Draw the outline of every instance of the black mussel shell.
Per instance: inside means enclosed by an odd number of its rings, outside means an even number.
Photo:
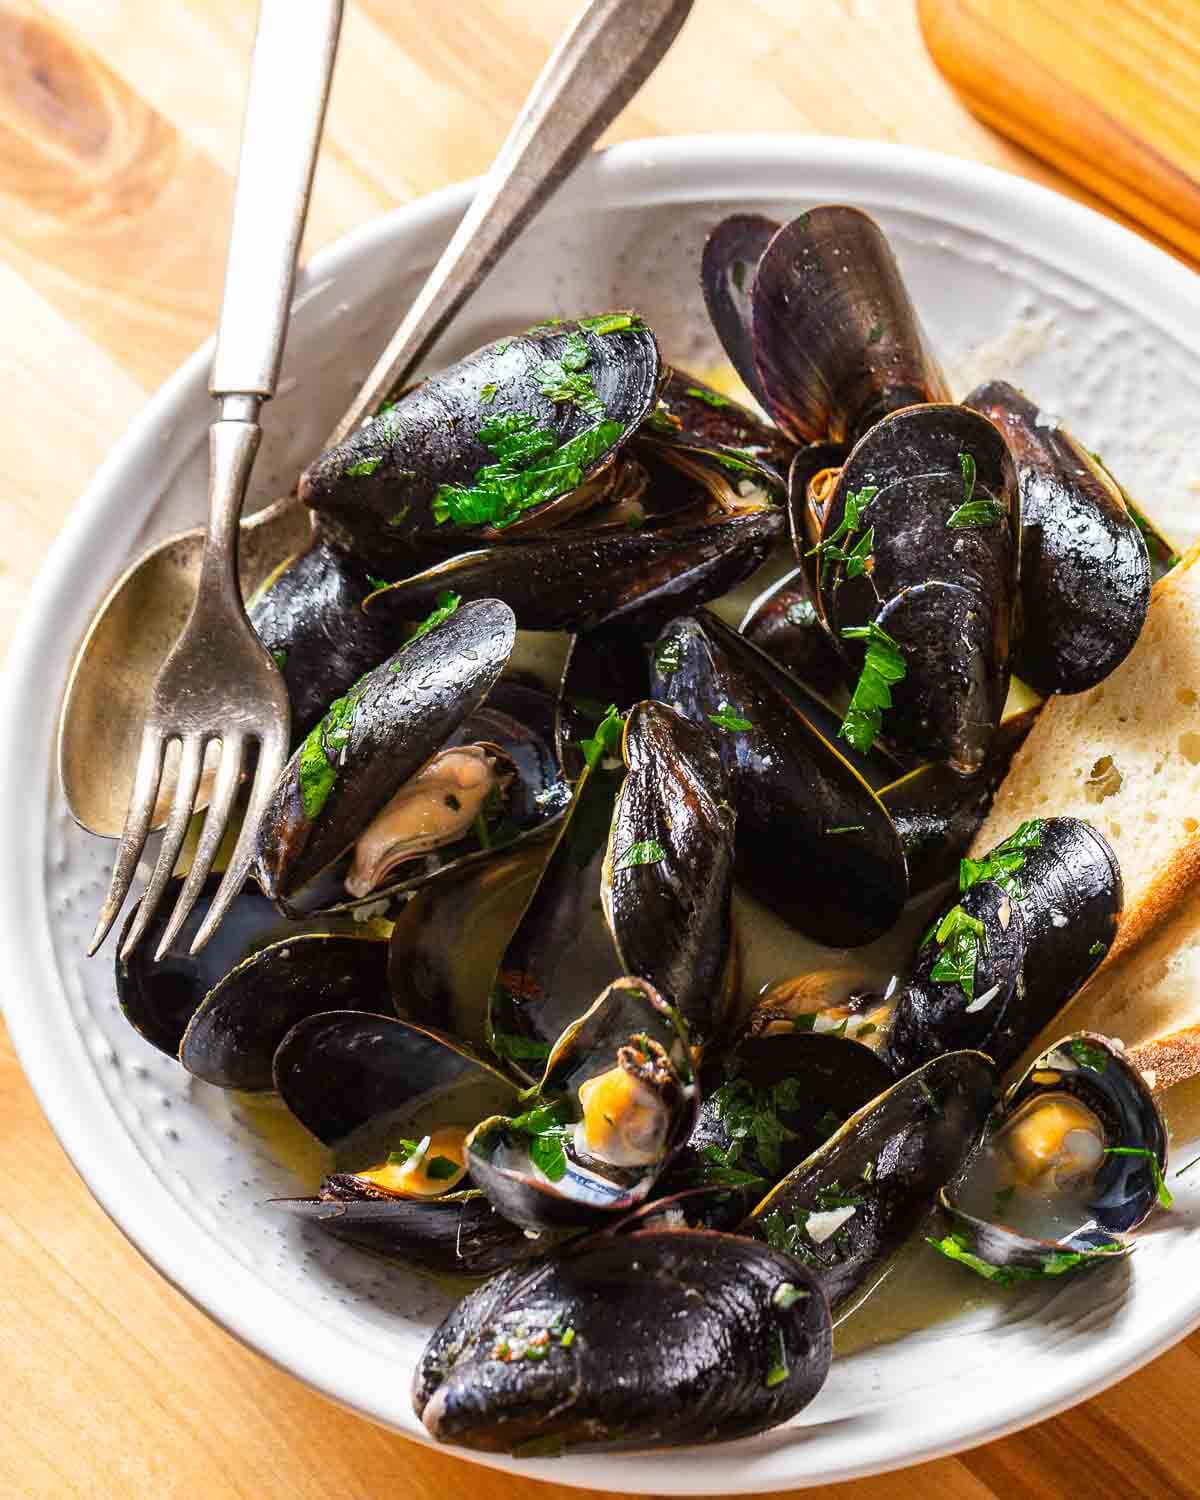
[[[1045,418],[1034,404],[1007,382],[993,381],[974,389],[964,403],[986,415],[1001,430],[1017,464],[1021,491],[1021,631],[1014,655],[1014,670],[1042,694],[1082,692],[1106,678],[1132,649],[1144,623],[1150,599],[1151,570],[1145,541],[1115,482],[1055,420]]]
[[[440,595],[451,590],[466,599],[501,598],[513,609],[520,629],[579,631],[617,624],[652,631],[673,614],[724,594],[751,575],[763,562],[786,528],[782,508],[762,506],[742,514],[719,516],[703,514],[658,528],[557,531],[537,538],[465,552],[369,595],[364,605],[368,613],[384,604],[412,615],[433,607]]]
[[[614,808],[601,892],[622,970],[645,978],[679,1011],[694,1046],[704,1047],[720,1027],[733,991],[731,902],[733,883],[735,813],[729,779],[711,730],[654,701],[637,704],[627,718],[622,747],[628,771]]]
[[[406,1020],[450,1034],[474,1048],[486,1048],[487,996],[493,974],[536,885],[544,860],[545,849],[537,847],[499,855],[490,861],[471,864],[425,885],[397,912],[390,937],[388,968],[389,984],[397,1012]]]
[[[684,372],[671,370],[664,384],[655,412],[638,434],[635,451],[642,453],[642,444],[668,462],[676,462],[687,452],[714,457],[735,480],[743,475],[757,480],[782,498],[796,445],[755,412]]]
[[[940,1197],[951,1231],[936,1247],[1001,1283],[1062,1274],[1129,1253],[1130,1245],[1116,1237],[1139,1227],[1156,1207],[1167,1160],[1166,1125],[1141,1072],[1127,1061],[1122,1044],[1096,1033],[1082,1032],[1063,1038],[1039,1057],[1007,1095],[984,1152]],[[1054,1162],[1049,1140],[1035,1139],[1033,1160],[1014,1164],[1012,1131],[1030,1127],[1030,1113],[1042,1100],[1054,1110],[1059,1100],[1084,1106],[1095,1126],[1096,1148],[1104,1152],[1089,1180],[1059,1184],[1044,1181]],[[1080,1223],[1068,1233],[1047,1237],[1017,1226],[1029,1188],[1049,1206],[1057,1206],[1055,1217],[1061,1221],[1071,1210],[1062,1197],[1071,1196]],[[995,1200],[981,1210],[976,1200]],[[1014,1178],[999,1193],[995,1190],[1008,1178]],[[1065,1128],[1052,1118],[1049,1128]],[[1036,1173],[1030,1184],[1025,1167]]]
[[[660,636],[653,655],[652,694],[697,722],[713,727],[734,788],[738,819],[737,876],[759,900],[796,928],[826,945],[847,947],[861,945],[886,932],[898,919],[908,892],[899,834],[867,782],[826,736],[836,733],[836,717],[762,652],[706,611],[674,621]]]
[[[649,983],[627,975],[613,982],[553,1045],[535,1099],[519,1117],[485,1119],[469,1135],[466,1149],[471,1178],[506,1219],[535,1231],[582,1226],[629,1209],[644,1200],[693,1125],[697,1101],[687,1036],[679,1017]],[[618,1162],[609,1156],[627,1153],[616,1103],[586,1104],[580,1092],[597,1079],[617,1075],[636,1083],[631,1109],[645,1106],[645,1089],[653,1094],[658,1117],[653,1159]],[[606,1155],[594,1142],[590,1130],[614,1132]],[[545,1127],[550,1127],[551,1159],[545,1158]]]
[[[317,1138],[339,1153],[350,1152],[364,1166],[387,1155],[388,1142],[433,1125],[454,1124],[469,1127],[497,1106],[507,1107],[515,1101],[516,1091],[508,1080],[452,1039],[396,1018],[352,1012],[329,1012],[310,1016],[293,1027],[280,1044],[274,1059],[274,1086],[293,1115]]]
[[[755,360],[752,330],[752,296],[758,263],[764,251],[779,228],[778,222],[760,215],[736,214],[723,219],[710,233],[703,249],[701,264],[701,284],[710,320],[731,362],[747,388],[767,410]]]
[[[943,764],[932,761],[879,790],[879,796],[896,825],[903,842],[911,894],[916,895],[958,875],[960,861],[989,812],[996,791],[1007,772],[1014,755],[1034,724],[1039,708],[1033,707],[1003,718],[979,774],[966,779]]]
[[[763,398],[770,416],[796,441],[854,441],[886,414],[911,404],[944,400],[949,397],[888,243],[877,224],[861,210],[842,205],[824,205],[808,210],[779,229],[760,257],[751,294],[754,355]]]
[[[984,879],[969,889],[931,927],[919,949],[911,978],[898,992],[883,1044],[883,1056],[901,1074],[940,1054],[965,1048],[991,1051],[989,1045],[1015,996],[1026,956],[1027,934],[1022,908],[1011,894],[993,881]],[[940,976],[944,966],[950,975],[955,969],[944,962],[953,940],[951,923],[959,910],[980,926],[974,962],[965,980]]]
[[[812,586],[817,604],[821,603],[817,583],[816,552],[821,539],[825,513],[849,450],[845,444],[821,442],[807,444],[796,451],[788,476],[789,523],[794,551],[798,562],[804,568]]]
[[[702,1104],[695,1129],[660,1186],[668,1192],[681,1184],[722,1186],[744,1202],[743,1213],[771,1187],[817,1149],[844,1121],[896,1081],[889,1067],[870,1049],[845,1037],[811,1031],[743,1038],[722,1063],[702,1071]],[[749,1135],[735,1135],[735,1125],[752,1115],[758,1128]]]
[[[436,1439],[486,1451],[548,1454],[569,1449],[602,1450],[640,1449],[745,1437],[790,1419],[812,1399],[826,1378],[832,1355],[830,1314],[815,1280],[802,1265],[754,1240],[704,1230],[670,1229],[613,1233],[562,1252],[536,1268],[507,1271],[464,1299],[432,1337],[415,1375],[413,1405]]]
[[[929,1210],[939,1189],[956,1175],[978,1143],[992,1106],[997,1074],[989,1058],[974,1052],[957,1052],[932,1060],[862,1108],[756,1206],[742,1228],[801,1258],[813,1272],[836,1314],[849,1312],[852,1299],[861,1300],[884,1274],[890,1257],[903,1245]]]
[[[301,933],[271,945],[239,963],[215,985],[192,1016],[179,1046],[179,1059],[190,1074],[222,1088],[261,1092],[273,1088],[272,1062],[279,1044],[295,1024],[310,1015],[337,1010],[392,1014],[387,977],[388,944],[385,939],[345,934]]]
[[[343,1242],[435,1273],[480,1276],[544,1255],[550,1247],[550,1236],[531,1236],[501,1217],[482,1194],[469,1190],[429,1199],[386,1196],[319,1197],[269,1200],[269,1205],[313,1225]]]
[[[647,696],[649,685],[648,652],[641,632],[617,627],[579,633],[572,639],[563,669],[555,732],[558,756],[565,775],[574,782],[583,771],[584,757],[581,742],[592,735],[611,705],[622,713]]]
[[[883,715],[883,734],[897,742],[911,758],[946,759],[962,772],[978,771],[1002,714],[1008,688],[1010,637],[1015,597],[1019,500],[1015,467],[1000,433],[988,420],[964,407],[941,404],[905,408],[881,420],[858,442],[843,467],[825,513],[818,584],[824,616],[856,674],[868,651],[864,640],[846,635],[875,623],[895,637],[904,649],[906,677],[891,686],[894,706]],[[946,696],[939,715],[930,705],[939,692]],[[932,592],[903,596],[917,586]]]
[[[283,674],[290,702],[292,744],[297,745],[321,718],[328,705],[395,649],[396,624],[380,614],[368,617],[361,608],[362,597],[372,588],[367,572],[354,560],[319,537],[308,549],[283,565],[261,588],[247,606],[251,623]]]
[[[176,1058],[185,1029],[206,995],[247,956],[282,938],[324,930],[344,930],[354,925],[345,917],[296,922],[284,916],[252,883],[246,883],[208,944],[195,955],[188,950],[208,911],[223,877],[219,873],[209,876],[169,952],[159,962],[153,958],[183,883],[183,876],[172,877],[142,940],[131,955],[116,959],[116,993],[126,1019],[147,1041],[166,1054]],[[129,913],[121,941],[136,918],[137,906]]]
[[[804,567],[793,569],[753,601],[739,625],[740,633],[800,680],[827,697],[844,691],[848,674],[844,660],[832,641],[820,617],[814,592]]]
[[[515,623],[509,607],[494,599],[463,605],[426,633],[414,637],[331,706],[280,774],[258,832],[256,875],[266,895],[284,903],[349,849],[398,789],[416,773],[480,705],[501,674],[515,640]]]
[[[412,566],[417,559],[432,560],[498,536],[513,537],[532,526],[558,521],[587,496],[587,485],[653,409],[660,380],[659,354],[654,336],[636,316],[616,314],[607,319],[555,324],[491,343],[427,379],[392,406],[316,460],[301,477],[299,496],[320,515],[322,527],[379,573]],[[480,493],[497,469],[520,478]],[[573,379],[587,385],[577,396],[566,392]]]
[[[618,744],[613,744],[577,781],[572,801],[557,831],[552,852],[501,959],[491,989],[488,1024],[488,1044],[515,1074],[531,1082],[540,1077],[551,1047],[566,1027],[590,1007],[596,995],[622,972],[601,902],[601,876],[615,801],[625,772]]]

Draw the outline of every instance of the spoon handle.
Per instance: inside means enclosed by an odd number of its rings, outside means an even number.
[[[409,375],[520,232],[539,211],[647,79],[666,52],[692,9],[692,0],[590,0],[545,65],[510,132],[454,234],[402,322],[326,445],[333,447],[371,415],[396,386]]]
[[[210,378],[210,392],[217,397],[236,395],[258,398],[238,404],[226,403],[223,415],[255,420],[259,403],[275,393],[300,244],[305,222],[342,17],[343,0],[262,0],[251,68],[216,350]]]

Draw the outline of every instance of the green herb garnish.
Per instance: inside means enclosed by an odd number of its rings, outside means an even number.
[[[369,477],[378,469],[383,461],[381,455],[361,460],[347,467],[346,475],[356,477]]]
[[[463,1170],[462,1166],[450,1158],[441,1155],[429,1158],[426,1167],[426,1176],[432,1181],[445,1181],[453,1178]]]
[[[797,1302],[808,1298],[810,1294],[807,1290],[800,1288],[789,1282],[785,1281],[778,1284],[772,1296],[772,1304],[783,1311],[790,1308]]]
[[[598,421],[605,417],[607,411],[595,391],[592,379],[585,371],[591,357],[587,342],[579,332],[568,335],[565,349],[557,359],[547,359],[534,371],[541,393],[556,403],[572,403]]]
[[[730,407],[733,403],[715,391],[696,386],[689,386],[684,389],[686,395],[700,401],[714,409],[722,409]]]
[[[550,1055],[550,1044],[516,1034],[493,1031],[490,1036],[490,1045],[499,1056],[516,1061],[543,1061]]]
[[[674,636],[656,646],[654,657],[655,668],[662,676],[668,676],[677,671],[682,661],[684,649],[683,637]]]
[[[816,624],[818,617],[816,609],[812,602],[806,598],[795,601],[786,608],[784,618],[789,625],[801,627],[810,627]]]
[[[1081,1066],[1101,1074],[1105,1072],[1109,1061],[1109,1055],[1104,1049],[1079,1037],[1071,1039],[1067,1049],[1075,1061]]]
[[[947,1258],[957,1261],[996,1285],[1007,1286],[1020,1282],[1061,1275],[1093,1260],[1095,1255],[1072,1252],[1052,1252],[1043,1257],[1040,1268],[1017,1266],[994,1266],[973,1253],[970,1239],[963,1233],[955,1231],[940,1239],[926,1237],[927,1242]],[[1122,1249],[1118,1242],[1093,1247],[1108,1254]]]
[[[722,701],[716,713],[708,713],[707,717],[714,726],[732,732],[744,732],[754,728],[751,721],[737,715],[729,703]]]
[[[1012,834],[996,846],[979,861],[965,858],[960,861],[959,884],[960,894],[964,894],[980,881],[989,880],[1000,886],[1008,895],[1019,897],[1023,892],[1017,876],[1024,864],[1029,850],[1040,845],[1043,826],[1043,819],[1033,819],[1022,823]]]
[[[865,511],[878,492],[877,487],[868,486],[847,495],[841,522],[830,536],[817,543],[806,555],[820,554],[822,562],[822,579],[827,578],[830,569],[835,562],[846,563],[851,555],[857,554],[858,548],[848,552],[839,543],[854,537],[860,528]],[[864,571],[869,557],[865,554],[860,554],[862,565],[858,572]]]
[[[456,612],[462,601],[460,595],[447,591],[438,594],[435,609],[419,624],[415,628],[406,643],[407,646],[426,635]],[[402,659],[394,663],[390,669],[394,673],[404,670],[404,663]]]
[[[632,313],[621,313],[617,312],[578,319],[579,327],[599,336],[626,331],[640,331],[645,326],[639,315]]]
[[[1101,956],[1107,952],[1107,946],[1102,940],[1098,940],[1091,945],[1088,951],[1088,956],[1093,957],[1097,957]]]
[[[826,835],[837,835],[852,832],[865,831],[865,825],[841,825],[824,830]]]
[[[931,970],[930,977],[935,980],[957,984],[969,1000],[973,1000],[975,970],[985,935],[984,923],[980,919],[972,917],[961,905],[955,905],[943,918],[937,928],[934,937],[941,950]]]
[[[280,648],[271,651],[271,655],[277,667],[282,671],[285,667],[288,655],[288,650]]]
[[[482,405],[491,405],[495,400],[497,394],[498,388],[496,384],[492,382],[488,382],[481,388],[479,396],[479,403]]]
[[[745,1149],[749,1149],[753,1157],[770,1177],[778,1177],[782,1170],[782,1148],[785,1142],[796,1138],[796,1133],[782,1123],[779,1112],[797,1108],[803,1098],[803,1087],[799,1079],[791,1078],[776,1084],[757,1088],[744,1079],[733,1079],[720,1086],[710,1097],[713,1108],[731,1137],[730,1145],[723,1150],[715,1147],[706,1152],[710,1161],[727,1169],[735,1166]]]
[[[740,293],[744,290],[747,267],[747,262],[738,259],[733,261],[731,268],[731,276],[735,287]]]
[[[865,661],[838,735],[862,754],[869,751],[881,729],[883,712],[892,706],[891,686],[903,680],[907,669],[900,645],[873,621],[865,627],[845,627],[842,632],[845,638],[865,639],[867,644]]]
[[[1172,1208],[1173,1196],[1166,1185],[1156,1154],[1148,1148],[1120,1147],[1105,1148],[1104,1154],[1145,1158],[1149,1164],[1158,1202],[1163,1209]]]
[[[378,591],[390,587],[390,582],[374,575],[367,574],[367,580],[373,592]]]
[[[883,321],[879,320],[874,323],[868,333],[866,340],[867,345],[871,346],[879,342],[882,337],[885,330]]]
[[[815,1200],[818,1211],[826,1212],[845,1207],[859,1207],[864,1203],[864,1199],[842,1189],[839,1182],[835,1181],[817,1190]]]
[[[615,867],[619,870],[631,867],[658,863],[666,858],[666,852],[656,840],[651,839],[636,842],[630,845],[620,857]]]
[[[349,739],[356,710],[365,693],[362,677],[348,692],[333,702],[317,725],[310,731],[299,751],[297,770],[305,816],[311,824],[318,818],[338,777],[341,755]]]
[[[765,1384],[768,1389],[785,1382],[789,1372],[786,1357],[786,1348],[782,1332],[776,1330],[777,1345],[775,1358],[766,1375]]]
[[[622,424],[608,419],[584,430],[560,446],[555,432],[538,427],[534,416],[521,412],[497,416],[479,430],[479,439],[497,461],[478,469],[471,486],[440,485],[431,505],[435,523],[506,528],[524,513],[580,487],[586,469],[622,436]]]
[[[565,1101],[557,1100],[534,1108],[508,1121],[509,1132],[527,1137],[527,1147],[531,1161],[551,1182],[559,1181],[566,1174],[567,1164],[564,1141],[574,1130]]]
[[[990,499],[980,499],[958,507],[947,520],[946,524],[948,528],[959,529],[993,525],[1006,519],[1007,511],[997,501]]]
[[[593,769],[605,756],[614,757],[619,756],[625,720],[614,705],[609,705],[593,736],[582,739],[578,742],[588,767]]]

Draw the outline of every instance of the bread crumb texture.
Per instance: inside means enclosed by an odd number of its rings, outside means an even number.
[[[1200,543],[1155,587],[1143,632],[1129,657],[1102,683],[1085,693],[1050,699],[1017,756],[973,845],[973,855],[990,848],[1028,818],[1072,815],[1089,821],[1106,837],[1118,857],[1124,884],[1124,912],[1118,934],[1104,967],[1106,971],[1181,904],[1200,873],[1200,569]]]

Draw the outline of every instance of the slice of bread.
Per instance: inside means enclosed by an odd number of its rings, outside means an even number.
[[[1086,693],[1050,699],[1013,762],[970,852],[976,856],[1006,837],[1025,819],[1070,814],[1090,822],[1106,837],[1117,855],[1124,881],[1124,914],[1101,973],[1145,938],[1164,917],[1179,905],[1200,876],[1200,565],[1199,544],[1154,589],[1145,625],[1133,651],[1106,680]]]

